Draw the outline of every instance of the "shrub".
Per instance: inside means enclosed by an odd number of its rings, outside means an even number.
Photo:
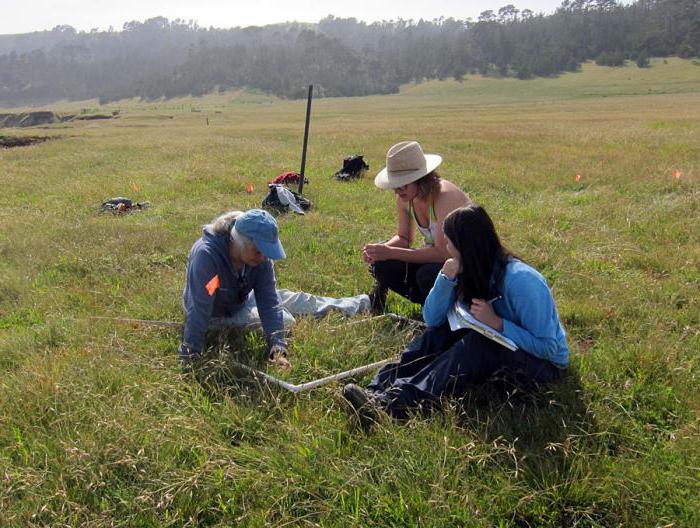
[[[645,53],[641,53],[637,56],[636,61],[636,65],[640,68],[648,68],[650,65],[649,57]]]
[[[624,66],[625,61],[626,57],[622,52],[619,52],[603,52],[599,54],[595,61],[597,65],[602,66],[617,67]]]

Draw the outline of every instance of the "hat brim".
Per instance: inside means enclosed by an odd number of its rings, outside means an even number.
[[[385,166],[375,177],[374,182],[377,187],[381,189],[394,189],[411,183],[425,176],[437,168],[442,163],[442,156],[434,154],[425,154],[426,163],[426,167],[413,171],[389,172]]]
[[[274,242],[266,242],[257,240],[253,240],[254,243],[258,250],[266,257],[273,260],[281,260],[286,258],[286,254],[280,241],[278,239]]]

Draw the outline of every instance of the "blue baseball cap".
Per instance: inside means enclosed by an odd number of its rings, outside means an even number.
[[[234,226],[235,230],[246,237],[252,240],[256,247],[264,256],[273,260],[277,260],[286,258],[286,254],[279,240],[277,223],[273,216],[264,210],[258,209],[252,209],[247,211],[236,219]]]

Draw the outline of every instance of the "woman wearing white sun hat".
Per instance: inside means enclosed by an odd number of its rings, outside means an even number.
[[[468,196],[454,184],[439,177],[436,171],[443,158],[435,154],[425,154],[417,141],[403,141],[392,146],[386,154],[386,167],[375,176],[375,185],[381,189],[393,189],[396,195],[398,222],[397,234],[384,243],[364,245],[362,252],[363,260],[370,265],[370,271],[377,281],[370,295],[373,313],[383,312],[387,293],[390,289],[416,303],[423,304],[445,260],[449,258],[442,226],[444,218],[452,211],[470,203]],[[414,223],[426,242],[423,247],[411,248],[415,235]]]

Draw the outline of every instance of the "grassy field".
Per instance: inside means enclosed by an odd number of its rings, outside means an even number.
[[[120,118],[0,132],[12,135],[50,135],[57,140],[0,152],[0,526],[578,526],[700,526],[700,184],[700,66],[684,60],[653,60],[651,69],[586,67],[579,73],[529,81],[479,78],[407,86],[399,95],[314,101],[307,169],[313,212],[279,219],[288,259],[277,266],[279,286],[330,295],[365,293],[372,284],[359,255],[363,243],[388,237],[394,230],[393,195],[375,189],[370,178],[342,185],[331,178],[347,154],[364,153],[373,174],[382,168],[387,147],[410,137],[445,157],[441,175],[458,184],[491,213],[506,244],[544,273],[552,285],[573,356],[565,381],[546,393],[530,396],[479,386],[461,404],[429,418],[416,417],[403,425],[387,421],[367,434],[349,417],[337,384],[296,396],[255,384],[230,368],[231,356],[263,365],[260,335],[224,335],[212,341],[211,366],[197,376],[180,373],[176,352],[180,332],[161,328],[117,325],[91,316],[179,320],[186,254],[204,224],[225,210],[260,205],[268,179],[299,166],[305,104],[246,92],[152,103],[129,101],[99,107],[93,102],[56,104],[51,110],[120,110]],[[399,353],[412,330],[376,320],[350,326],[338,315],[318,321],[301,320],[293,332],[291,381],[300,382]],[[98,215],[99,203],[118,194],[152,202],[150,210],[126,216]],[[415,314],[415,307],[391,296],[390,310]]]

